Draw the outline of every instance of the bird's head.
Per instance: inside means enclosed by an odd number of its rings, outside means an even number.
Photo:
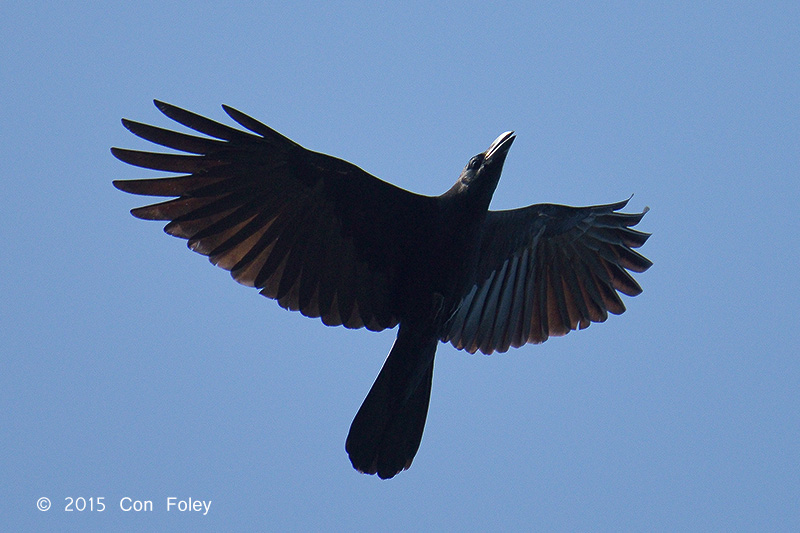
[[[510,131],[502,134],[496,139],[485,152],[478,154],[471,158],[463,170],[454,188],[456,193],[465,193],[468,189],[473,193],[477,192],[482,195],[487,194],[490,198],[499,180],[508,151],[515,138],[514,132]]]

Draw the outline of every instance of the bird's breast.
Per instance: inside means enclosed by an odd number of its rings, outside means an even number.
[[[462,298],[474,282],[475,274],[477,268],[481,217],[465,220],[460,217],[442,217],[417,237],[406,257],[399,293],[403,314],[418,318],[422,315],[431,316],[447,316],[456,309]]]

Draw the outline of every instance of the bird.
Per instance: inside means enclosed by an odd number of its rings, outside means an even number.
[[[283,307],[332,326],[377,331],[398,327],[396,341],[351,425],[344,447],[355,470],[387,479],[410,467],[420,445],[429,407],[435,354],[440,341],[465,352],[490,354],[564,335],[626,311],[619,293],[634,297],[643,291],[631,274],[645,272],[653,263],[637,251],[651,235],[635,229],[649,208],[637,213],[622,212],[628,201],[582,207],[540,203],[512,210],[488,210],[515,133],[503,132],[485,151],[471,157],[450,189],[439,196],[418,195],[382,180],[347,161],[305,148],[243,112],[223,104],[223,110],[239,127],[233,127],[155,99],[155,106],[167,117],[193,131],[185,133],[124,119],[123,126],[136,136],[180,153],[168,153],[112,148],[113,156],[130,165],[170,173],[167,177],[117,180],[112,184],[122,192],[170,199],[130,210],[138,219],[166,221],[165,233],[184,239],[192,251],[208,256],[211,263],[228,271],[237,282],[254,288]]]

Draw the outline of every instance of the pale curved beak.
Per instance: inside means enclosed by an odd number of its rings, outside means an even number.
[[[504,158],[515,138],[514,131],[509,131],[502,134],[498,137],[495,140],[490,146],[485,153],[485,160],[490,163],[497,153],[499,156],[501,153]]]

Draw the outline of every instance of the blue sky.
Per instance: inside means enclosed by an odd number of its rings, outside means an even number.
[[[404,3],[400,6],[365,3],[92,3],[6,2],[0,9],[0,79],[1,273],[0,516],[15,529],[117,529],[434,530],[797,530],[800,526],[800,360],[797,349],[800,173],[800,9],[796,3],[709,5],[694,3],[644,4]],[[652,208],[639,227],[654,234],[642,250],[656,265],[638,278],[645,293],[626,302],[629,312],[565,337],[486,358],[439,346],[427,429],[413,467],[388,482],[354,472],[343,449],[346,434],[396,335],[325,327],[257,295],[160,230],[127,214],[143,201],[115,190],[110,181],[156,175],[115,161],[108,147],[146,148],[120,125],[120,117],[171,127],[150,103],[154,97],[226,121],[219,103],[236,106],[309,148],[342,157],[397,185],[429,195],[448,189],[465,163],[506,129],[518,132],[492,205],[496,210],[544,202],[584,205],[632,198],[630,209]],[[209,514],[166,511],[167,497],[212,501]],[[104,497],[105,512],[64,512],[67,497]],[[155,502],[150,513],[122,512],[123,497]],[[53,504],[47,513],[35,508],[45,495]]]

